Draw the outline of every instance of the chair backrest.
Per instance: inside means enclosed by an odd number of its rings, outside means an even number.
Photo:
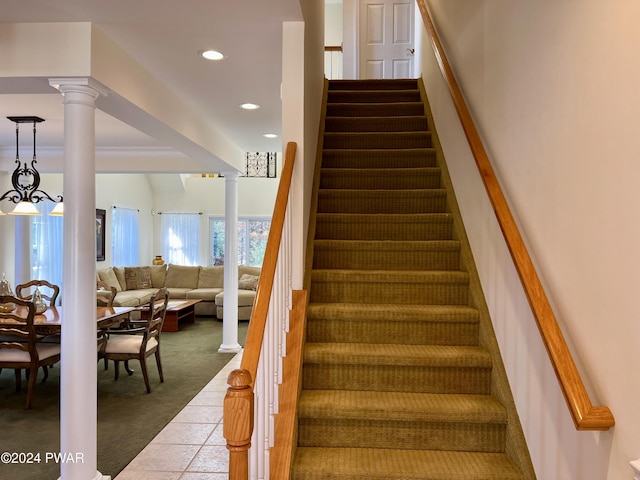
[[[34,326],[35,304],[27,300],[12,296],[0,296],[0,304],[6,304],[11,303],[15,304],[17,308],[11,312],[4,312],[0,311],[0,350],[19,350],[27,352],[36,352],[36,358],[31,361],[37,360],[37,354],[35,346],[37,338]]]
[[[26,283],[17,285],[16,288],[16,296],[24,299],[31,300],[33,297],[33,293],[30,289],[34,286],[39,288],[43,299],[49,302],[49,306],[54,306],[60,292],[60,287],[45,280],[40,280],[34,279]],[[40,287],[47,287],[44,290]]]
[[[149,302],[149,313],[146,328],[146,334],[147,340],[152,337],[156,337],[159,341],[160,332],[161,332],[165,317],[169,298],[169,293],[167,288],[163,287],[156,292],[151,298]]]
[[[117,294],[117,288],[113,287],[102,281],[97,281],[97,291],[98,289],[97,298],[97,305],[100,306],[113,307],[113,302]],[[103,291],[110,292],[108,293],[103,293]]]

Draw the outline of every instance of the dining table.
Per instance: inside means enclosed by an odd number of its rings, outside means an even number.
[[[64,306],[49,306],[43,313],[34,315],[34,325],[36,333],[40,335],[51,335],[61,333],[62,326],[64,322]],[[98,306],[96,310],[97,329],[103,329],[119,325],[128,321],[129,313],[134,310],[134,307],[114,307]],[[23,317],[27,317],[27,308],[19,305],[13,313]],[[3,317],[0,321],[0,325],[15,324],[18,322]]]

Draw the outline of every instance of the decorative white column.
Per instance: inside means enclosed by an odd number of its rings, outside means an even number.
[[[63,323],[61,339],[60,418],[60,445],[63,458],[74,458],[76,462],[62,462],[61,467],[61,480],[109,480],[110,476],[103,476],[97,469],[97,435],[96,298],[95,278],[96,274],[95,149],[95,101],[99,95],[106,95],[106,89],[92,79],[84,78],[50,79],[49,83],[64,95],[64,156],[63,173],[64,209],[63,232],[64,238],[62,295]]]
[[[31,246],[30,231],[30,224],[32,220],[30,216],[15,216],[15,245],[14,272],[13,287],[15,293],[15,287],[19,284],[25,283],[32,279],[32,275],[30,269],[30,250]]]
[[[223,333],[222,345],[218,348],[220,353],[236,353],[240,351],[241,347],[238,342],[238,220],[238,183],[239,171],[223,172],[225,180],[225,242],[224,265],[224,282]]]

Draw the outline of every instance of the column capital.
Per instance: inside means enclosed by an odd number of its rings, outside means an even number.
[[[108,96],[108,89],[99,82],[89,77],[72,77],[68,78],[49,78],[49,84],[58,90],[63,94],[70,92],[75,92],[89,95],[96,99],[100,96]]]
[[[240,176],[240,172],[237,170],[234,170],[230,171],[225,171],[221,172],[224,177],[225,181],[230,181],[237,180]]]

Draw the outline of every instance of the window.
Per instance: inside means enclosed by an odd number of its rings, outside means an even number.
[[[55,203],[48,201],[36,203],[36,208],[40,211],[41,215],[31,217],[31,245],[32,245],[30,257],[31,279],[43,279],[57,285],[62,285],[63,239],[63,217],[59,216],[48,216],[49,212],[54,208]]]
[[[182,213],[178,214],[163,213],[161,216],[162,252],[167,262],[179,265],[199,265],[199,214]]]
[[[264,258],[271,220],[262,218],[238,218],[238,264],[252,266],[261,266]],[[225,223],[224,218],[216,217],[210,217],[210,265],[224,265]]]
[[[118,207],[112,207],[112,266],[130,266],[139,264],[139,234],[138,211],[134,209],[130,209]]]

